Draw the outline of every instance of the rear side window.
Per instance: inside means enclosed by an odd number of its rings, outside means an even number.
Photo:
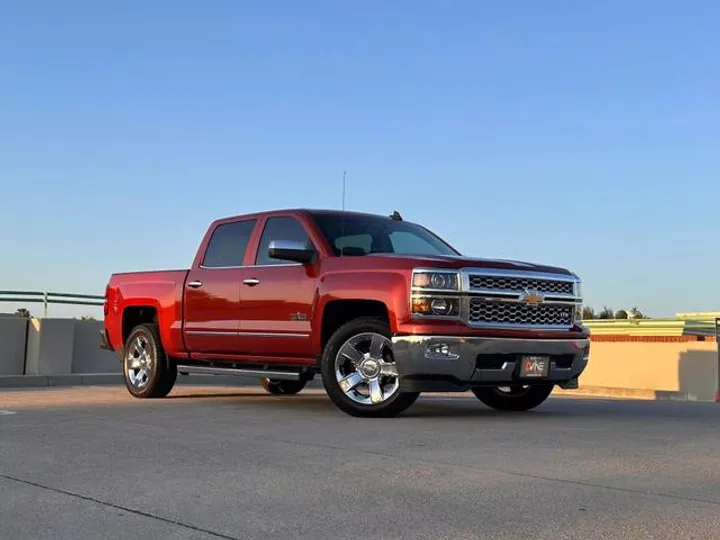
[[[246,249],[253,231],[256,224],[256,220],[246,220],[219,225],[212,234],[206,250],[202,265],[209,268],[233,267],[242,266]]]
[[[256,260],[256,264],[261,266],[268,265],[287,264],[289,261],[271,258],[268,255],[269,244],[274,240],[282,240],[299,242],[309,247],[313,247],[310,238],[302,224],[297,219],[290,217],[274,217],[267,220],[262,236],[258,250]]]

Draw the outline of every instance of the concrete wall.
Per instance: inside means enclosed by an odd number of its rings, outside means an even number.
[[[24,370],[25,360],[25,353],[28,321],[17,317],[0,317],[0,375],[22,375]]]
[[[121,373],[121,366],[115,355],[111,352],[99,348],[102,322],[70,319],[31,319],[27,325],[27,348],[25,353],[25,339],[16,335],[12,342],[11,348],[17,349],[22,342],[19,371],[15,370],[14,374],[23,374],[22,366],[24,358],[25,374],[30,375],[80,374],[95,373]],[[6,327],[12,319],[0,319],[0,339],[4,336]],[[5,351],[0,362],[0,368],[5,365]],[[21,320],[16,319],[14,324]]]
[[[589,365],[579,380],[581,386],[676,392],[686,393],[692,399],[707,401],[714,401],[718,381],[718,350],[716,341],[667,341],[663,342],[652,339],[631,341],[604,341],[598,338],[592,341]]]
[[[681,336],[670,337],[610,336],[603,335],[592,338],[590,362],[580,381],[581,388],[591,387],[656,392],[677,392],[686,394],[690,400],[713,401],[717,390],[718,372],[718,354],[716,341],[697,341]],[[29,320],[2,317],[0,321],[0,386],[4,384],[1,377],[14,376],[52,376],[102,374],[121,374],[121,365],[114,353],[99,349],[101,322],[70,319],[33,319]]]
[[[115,353],[108,351],[99,348],[102,323],[97,321],[76,320],[74,325],[73,346],[72,373],[122,373],[121,365]]]

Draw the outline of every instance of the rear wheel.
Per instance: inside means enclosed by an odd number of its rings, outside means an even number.
[[[538,385],[526,386],[518,385],[516,386],[486,387],[481,387],[473,388],[472,391],[477,398],[484,404],[492,408],[503,411],[526,411],[535,408],[544,402],[550,395],[553,389],[553,385]]]
[[[175,364],[168,359],[166,355],[160,339],[158,328],[156,324],[142,324],[132,330],[126,341],[123,353],[123,373],[127,389],[134,397],[143,398],[152,398],[165,397],[172,389],[177,379],[177,370]]]
[[[269,393],[273,395],[291,395],[296,394],[303,390],[306,385],[306,381],[302,380],[298,381],[292,380],[275,380],[267,378],[262,378],[261,383],[262,387]]]
[[[393,417],[410,407],[420,394],[400,392],[398,373],[393,355],[388,324],[375,318],[359,318],[344,325],[333,334],[325,347],[321,363],[321,373],[324,386],[330,398],[337,407],[349,415],[361,417]]]

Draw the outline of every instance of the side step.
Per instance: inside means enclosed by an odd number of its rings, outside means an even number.
[[[220,375],[242,376],[263,378],[265,377],[280,380],[300,380],[300,373],[281,371],[276,371],[253,369],[231,368],[208,366],[186,365],[178,365],[177,368],[178,373],[185,374]]]

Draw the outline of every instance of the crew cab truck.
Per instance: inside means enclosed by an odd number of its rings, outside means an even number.
[[[575,388],[589,358],[589,332],[581,323],[582,302],[579,277],[565,269],[522,262],[464,257],[444,240],[422,226],[405,221],[396,211],[390,216],[352,212],[296,209],[258,213],[216,220],[209,226],[190,269],[112,274],[106,289],[101,347],[117,351],[128,391],[137,398],[166,397],[180,374],[233,374],[259,377],[266,392],[277,395],[297,394],[317,374],[334,405],[350,415],[372,417],[397,415],[412,405],[422,391],[471,391],[483,403],[498,410],[525,411],[542,404],[554,387]]]

